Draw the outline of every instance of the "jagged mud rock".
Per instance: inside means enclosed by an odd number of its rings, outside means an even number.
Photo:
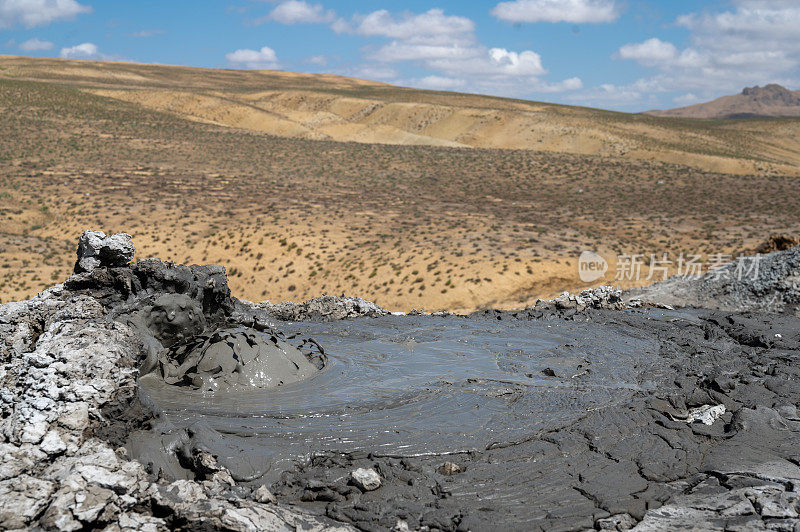
[[[535,305],[520,310],[510,311],[500,311],[489,309],[473,313],[472,316],[494,316],[503,315],[507,312],[513,317],[521,319],[581,319],[586,309],[596,309],[619,310],[627,308],[639,308],[639,302],[623,302],[623,291],[610,286],[601,286],[596,288],[584,290],[577,295],[566,292],[551,300],[538,300]]]
[[[75,273],[90,272],[98,267],[117,267],[126,266],[133,258],[135,250],[129,234],[125,233],[119,233],[107,237],[103,231],[84,231],[80,238],[77,252],[78,258],[74,269]]]
[[[181,332],[154,320],[142,326],[137,313],[168,316],[171,306],[162,299],[166,296],[183,311],[200,309],[206,323],[226,322],[233,308],[222,268],[180,267],[151,260],[129,267],[101,252],[93,269],[83,272],[27,301],[0,305],[0,506],[0,529],[14,528],[135,530],[208,529],[245,530],[302,530],[350,529],[273,504],[265,504],[252,497],[252,488],[238,486],[213,455],[198,449],[185,464],[189,479],[172,481],[157,478],[139,462],[129,460],[121,444],[133,431],[146,429],[155,418],[139,401],[137,369],[156,340],[149,327],[164,340]]]
[[[258,303],[256,306],[265,310],[274,318],[283,321],[332,321],[362,317],[380,317],[390,313],[374,303],[361,298],[355,297],[325,295],[302,303],[286,302],[274,304],[267,302]]]
[[[269,336],[251,328],[232,328],[195,336],[191,341],[172,346],[160,353],[158,362],[161,375],[167,384],[183,384],[206,390],[213,390],[221,386],[248,386],[262,388],[270,388],[306,379],[320,371],[300,350],[275,336]]]
[[[679,307],[692,307],[725,310],[737,312],[755,311],[796,314],[800,311],[800,247],[791,247],[787,250],[761,255],[740,257],[698,278],[685,278],[676,276],[644,288],[628,291],[624,297],[625,303],[640,302],[644,304]]]
[[[147,306],[141,312],[141,319],[156,339],[166,348],[190,340],[206,328],[206,323],[200,303],[195,299],[185,294],[165,294],[156,298],[151,306]]]

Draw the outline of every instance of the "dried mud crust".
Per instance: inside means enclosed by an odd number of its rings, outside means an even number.
[[[661,375],[639,375],[640,382],[653,381],[651,389],[640,391],[625,405],[587,412],[579,421],[534,434],[518,442],[490,443],[480,451],[430,456],[384,456],[377,449],[372,453],[324,453],[285,473],[272,489],[278,498],[319,514],[350,523],[364,530],[381,530],[395,526],[447,530],[625,529],[637,524],[646,531],[690,527],[705,529],[765,529],[794,530],[800,525],[797,483],[800,478],[797,456],[800,446],[800,419],[796,407],[800,397],[797,360],[800,355],[800,321],[794,317],[700,311],[671,312],[586,310],[570,319],[638,329],[641,335],[656,337],[661,346],[658,356],[668,361]],[[373,468],[382,478],[381,488],[364,493],[349,482],[348,473],[358,468]],[[701,422],[687,423],[688,413],[707,405],[724,406],[724,413],[709,426]],[[495,320],[563,319],[556,315],[533,317],[526,313],[492,312]]]

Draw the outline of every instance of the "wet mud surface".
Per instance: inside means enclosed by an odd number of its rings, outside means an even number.
[[[280,501],[369,530],[382,530],[404,522],[412,529],[422,526],[443,530],[512,530],[592,528],[642,520],[646,513],[684,497],[728,493],[766,484],[783,494],[794,491],[792,478],[800,480],[797,402],[800,398],[797,358],[800,354],[800,320],[789,316],[686,310],[638,310],[610,311],[586,309],[565,319],[557,313],[492,311],[471,317],[389,316],[323,323],[295,322],[279,324],[287,335],[313,339],[326,350],[327,366],[308,379],[269,390],[232,390],[211,394],[188,387],[170,386],[153,374],[141,378],[140,394],[161,416],[152,432],[133,434],[128,445],[132,455],[156,472],[177,477],[186,473],[186,459],[200,451],[211,452],[240,484],[268,485]],[[765,515],[741,494],[751,508],[725,513],[723,506],[707,511],[706,521],[724,527],[787,518]],[[383,480],[380,489],[366,492],[350,483],[349,474],[358,467],[375,469]],[[723,414],[710,425],[688,421],[696,410],[712,407]]]

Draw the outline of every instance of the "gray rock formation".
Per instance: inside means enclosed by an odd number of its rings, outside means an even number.
[[[737,312],[754,311],[797,314],[800,309],[800,246],[763,255],[753,255],[740,257],[698,278],[690,278],[674,276],[662,282],[627,292],[624,297],[625,303],[638,302],[654,305],[666,305],[676,307],[693,307],[725,310]]]
[[[82,236],[76,275],[28,301],[0,305],[0,528],[143,530],[199,529],[236,530],[346,530],[350,529],[271,503],[266,494],[238,485],[210,453],[197,453],[191,465],[193,479],[159,480],[140,463],[129,459],[120,444],[133,429],[146,426],[152,416],[139,402],[137,392],[138,365],[148,356],[148,347],[136,319],[122,319],[148,308],[147,316],[158,315],[169,321],[170,305],[162,299],[167,292],[180,309],[200,309],[204,322],[222,321],[233,307],[224,279],[224,270],[180,267],[150,260],[131,268],[124,267],[134,251],[128,238],[88,232]],[[151,323],[161,339],[171,336],[157,319]]]
[[[84,231],[80,238],[77,253],[78,259],[75,265],[75,273],[89,272],[98,267],[117,267],[126,266],[133,258],[135,250],[129,234],[125,233],[119,233],[107,237],[103,231]]]
[[[273,318],[283,321],[331,321],[361,317],[380,317],[390,313],[372,302],[356,297],[324,295],[302,303],[286,302],[273,304],[268,301],[256,304],[258,308],[266,310]]]
[[[351,482],[362,491],[373,491],[377,489],[381,486],[381,479],[378,473],[374,469],[368,468],[358,468],[350,473]]]

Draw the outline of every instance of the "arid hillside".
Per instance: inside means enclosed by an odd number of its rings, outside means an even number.
[[[745,88],[740,94],[724,96],[709,102],[668,110],[649,111],[645,114],[654,116],[692,118],[715,119],[756,118],[773,117],[787,117],[796,118],[800,117],[800,91],[791,91],[777,84],[770,84],[763,87],[758,86]]]
[[[205,98],[214,93],[236,93],[243,101],[260,92],[275,91],[275,100],[300,92],[336,99],[375,100],[382,109],[400,104],[440,107],[450,113],[454,104],[481,112],[535,115],[534,107],[549,117],[607,117],[606,127],[638,127],[643,133],[629,137],[640,143],[655,124],[677,136],[717,139],[724,146],[777,147],[760,128],[788,131],[800,124],[792,120],[725,122],[662,119],[466,95],[424,92],[329,76],[204,70],[128,64],[1,58],[0,67],[0,300],[23,299],[67,277],[74,261],[74,242],[84,228],[132,233],[139,258],[154,256],[184,263],[217,263],[227,266],[235,296],[251,300],[301,300],[327,293],[362,296],[392,310],[471,310],[488,306],[517,308],[557,293],[610,282],[627,286],[653,282],[643,267],[641,278],[614,282],[617,254],[698,254],[731,253],[754,247],[772,233],[800,234],[800,192],[796,175],[779,175],[798,146],[777,151],[785,160],[716,156],[721,161],[772,168],[755,174],[723,173],[622,154],[604,156],[525,149],[347,142],[278,135],[103,95],[100,91],[180,92]],[[585,284],[578,278],[577,258],[583,250],[595,250],[610,259],[607,276]],[[675,156],[692,162],[691,153],[675,151]],[[256,108],[241,115],[261,116]]]
[[[0,76],[14,79],[53,82],[193,120],[292,138],[383,144],[515,149],[539,152],[608,156],[685,164],[703,170],[729,173],[799,175],[800,169],[800,121],[767,121],[740,123],[711,123],[707,121],[664,119],[585,108],[466,94],[417,90],[339,76],[272,71],[219,70],[122,63],[0,56]]]

